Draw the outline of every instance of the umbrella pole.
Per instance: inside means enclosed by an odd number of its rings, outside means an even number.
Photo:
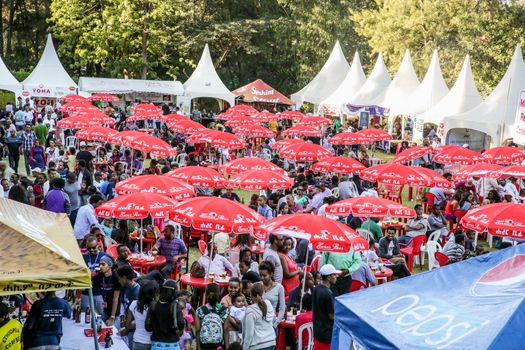
[[[299,309],[300,310],[302,306],[302,301],[304,296],[304,292],[306,277],[306,272],[307,274],[306,268],[308,264],[309,247],[309,243],[307,246],[306,258],[305,261],[304,269],[303,267],[304,272],[303,279],[302,283],[301,296],[300,302]]]
[[[209,262],[208,267],[208,273],[207,275],[211,274],[210,273],[210,271],[212,260],[212,252],[208,251]],[[213,252],[214,238],[214,234],[212,233],[211,248]]]
[[[475,234],[474,243],[474,248],[476,247],[477,243],[478,236],[478,232],[476,230]]]
[[[191,227],[190,225],[187,229],[187,245],[188,247],[186,255],[186,273],[188,273],[189,265],[189,251],[191,236]]]
[[[140,241],[140,256],[142,256],[143,242],[143,219],[140,219],[141,224],[140,225],[140,233],[139,237]]]
[[[92,288],[89,288],[88,291],[90,305],[91,311],[91,326],[93,330],[93,337],[95,345],[95,350],[99,350],[98,336],[97,333],[95,309],[93,293]]]

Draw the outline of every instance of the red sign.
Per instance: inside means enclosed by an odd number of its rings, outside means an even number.
[[[249,84],[239,88],[233,91],[236,97],[243,96],[245,102],[255,102],[272,103],[289,105],[293,105],[294,103],[280,92],[276,90],[260,79],[259,79]]]

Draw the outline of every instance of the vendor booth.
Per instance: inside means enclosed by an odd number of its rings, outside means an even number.
[[[278,111],[280,107],[285,107],[293,105],[293,102],[281,93],[269,85],[261,79],[258,79],[250,83],[237,89],[232,91],[235,96],[236,102],[240,102],[251,105],[258,110],[273,110]]]
[[[46,44],[42,55],[38,63],[30,75],[22,82],[23,88],[22,97],[33,97],[37,107],[41,108],[48,104],[53,103],[59,98],[68,95],[77,93],[78,86],[68,74],[62,65],[56,52],[52,39],[51,34],[48,34]]]
[[[525,334],[522,330],[525,313],[525,246],[523,244],[446,266],[441,268],[389,283],[347,294],[336,299],[334,327],[331,350],[346,350],[351,348],[352,344],[359,349],[521,349],[525,340]]]

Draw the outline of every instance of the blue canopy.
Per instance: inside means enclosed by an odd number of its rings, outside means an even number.
[[[503,349],[523,349],[525,345],[525,244],[484,255],[400,280],[352,293],[336,298],[334,330],[331,350],[348,350],[352,341],[357,349]]]

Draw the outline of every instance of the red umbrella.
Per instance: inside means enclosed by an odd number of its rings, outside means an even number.
[[[217,171],[211,168],[204,167],[198,166],[186,166],[181,168],[175,169],[165,174],[165,176],[170,177],[177,179],[182,180],[196,187],[209,188],[222,187],[222,182],[224,181],[224,177],[220,175]]]
[[[134,113],[161,113],[162,115],[162,109],[152,104],[138,104],[136,105],[131,107],[130,110]]]
[[[172,114],[162,115],[160,118],[161,121],[165,123],[170,123],[182,121],[191,120],[189,117],[175,113]]]
[[[280,153],[280,157],[301,162],[311,162],[321,160],[332,156],[332,153],[323,147],[319,145],[305,142],[301,143],[293,144],[285,148],[281,149]]]
[[[283,139],[270,144],[270,148],[278,150],[280,150],[293,144],[306,143],[304,140],[298,139]]]
[[[525,158],[525,150],[515,147],[504,146],[500,146],[488,150],[481,155],[488,162],[498,164],[512,164],[521,163]]]
[[[180,180],[166,176],[150,175],[144,175],[142,176],[137,176],[118,182],[115,188],[117,193],[122,194],[142,192],[162,194],[170,197],[176,200],[181,200],[193,197],[194,195],[194,187]]]
[[[483,161],[483,157],[478,153],[469,149],[462,147],[457,146],[455,147],[447,147],[449,148],[439,150],[435,155],[433,159],[435,162],[443,164],[455,164],[468,165]]]
[[[305,239],[308,239],[312,245],[314,250],[331,252],[336,253],[346,253],[353,249],[356,251],[363,251],[368,249],[368,241],[362,237],[349,227],[334,220],[325,217],[309,214],[292,214],[290,215],[283,215],[266,222],[259,227],[261,237],[266,237],[268,233],[275,233],[284,235],[296,233],[303,234]]]
[[[245,141],[237,136],[226,132],[215,130],[206,129],[201,131],[197,132],[188,139],[187,142],[195,142],[204,141],[210,143],[211,146],[226,149],[240,149],[245,147]]]
[[[326,212],[332,214],[342,216],[348,216],[351,214],[356,217],[375,218],[381,218],[387,216],[398,218],[411,218],[416,216],[415,210],[388,199],[372,197],[357,197],[343,200],[330,205],[326,207]]]
[[[457,181],[458,180],[462,181],[474,176],[477,177],[489,177],[488,175],[493,172],[500,170],[502,167],[495,164],[479,163],[477,164],[470,165],[462,169],[455,174],[454,174],[452,178]]]
[[[116,123],[115,119],[114,119],[110,117],[104,113],[98,110],[87,110],[83,111],[76,111],[70,115],[72,116],[70,117],[85,117],[94,121],[98,123],[99,125],[104,124],[111,126],[114,126]]]
[[[422,167],[413,166],[412,169],[413,169],[427,178],[427,182],[424,186],[428,187],[447,188],[452,188],[452,183],[435,171],[431,169]]]
[[[130,143],[130,147],[150,154],[156,156],[174,156],[177,154],[176,150],[171,145],[164,141],[156,137],[147,134],[141,135],[143,136],[133,138]]]
[[[292,187],[294,183],[293,179],[285,175],[282,171],[260,170],[249,170],[233,176],[224,182],[226,188],[240,188],[246,190],[262,190],[269,189],[273,190],[282,189],[287,189]]]
[[[66,102],[66,103],[73,102],[86,102],[89,100],[84,97],[85,96],[75,95],[68,95],[61,97],[60,100]]]
[[[268,112],[264,111],[266,112],[259,112],[251,115],[251,118],[256,121],[266,123],[266,122],[279,120],[279,116],[273,113]]]
[[[251,157],[245,158],[238,158],[229,162],[225,164],[219,168],[220,171],[230,175],[234,174],[238,174],[246,171],[255,170],[259,171],[266,170],[283,173],[285,171],[278,166],[268,161],[261,158]]]
[[[95,209],[95,214],[100,217],[108,218],[129,219],[142,219],[146,218],[150,215],[154,218],[166,218],[177,204],[174,200],[164,195],[153,193],[149,193],[137,192],[139,193],[128,194],[119,196],[102,204]]]
[[[314,137],[318,137],[322,136],[322,132],[319,130],[313,127],[304,125],[296,125],[282,132],[283,137],[284,136],[299,136]]]
[[[316,172],[331,172],[343,174],[358,173],[366,168],[363,164],[351,158],[340,156],[334,156],[322,160],[312,165],[311,169]]]
[[[206,129],[203,125],[190,119],[186,118],[186,120],[175,121],[169,122],[167,124],[170,129],[178,133],[185,134],[191,134],[196,132],[201,131]]]
[[[133,139],[147,135],[146,133],[137,131],[123,131],[113,135],[109,138],[108,142],[116,145],[129,147]]]
[[[271,138],[275,137],[275,133],[271,130],[262,126],[258,125],[254,125],[252,124],[250,125],[244,125],[236,127],[233,131],[237,134],[245,135],[250,137],[261,138]]]
[[[73,117],[68,117],[61,120],[57,122],[57,127],[62,128],[72,128],[79,129],[100,125],[100,123],[99,122],[88,117],[83,117],[71,116]]]
[[[396,164],[379,164],[361,171],[359,175],[361,179],[385,184],[396,185],[403,185],[407,184],[410,186],[427,186],[429,181],[428,177],[421,174],[415,169],[407,166]]]
[[[417,147],[412,147],[405,150],[401,152],[397,155],[395,157],[392,161],[392,163],[403,164],[407,163],[413,160],[421,157],[425,155],[433,152],[433,148],[426,146],[415,146]]]
[[[320,126],[326,124],[330,124],[333,122],[329,119],[321,116],[307,116],[300,120],[302,125],[313,126]]]
[[[252,209],[244,205],[228,199],[215,197],[199,197],[186,200],[177,205],[172,212],[171,218],[175,221],[186,226],[191,226],[198,230],[224,232],[228,233],[232,232],[238,234],[253,233],[256,227],[264,222],[264,218]]]
[[[130,122],[142,120],[151,120],[149,119],[161,120],[162,118],[162,111],[140,111],[126,118],[126,122]]]
[[[217,115],[216,118],[222,120],[229,120],[233,118],[245,117],[248,115],[242,112],[230,111],[228,109],[228,111]]]
[[[229,113],[241,113],[245,115],[250,115],[254,114],[258,112],[256,109],[248,105],[236,105],[231,107],[226,111]]]
[[[513,177],[516,178],[525,178],[525,166],[523,165],[513,165],[515,166],[500,167],[500,169],[489,173],[486,177],[497,178]]]
[[[108,102],[119,101],[119,98],[116,96],[106,93],[98,93],[94,94],[87,99],[90,101],[95,101]]]
[[[229,119],[225,122],[225,125],[228,126],[235,127],[249,124],[252,125],[254,125],[255,121],[249,117],[245,116],[236,116]]]
[[[298,111],[286,111],[279,114],[279,118],[282,119],[297,120],[299,121],[306,117],[306,115]]]
[[[113,129],[108,128],[99,126],[95,126],[80,130],[75,133],[75,137],[79,139],[84,140],[101,141],[108,142],[111,136],[117,135],[119,132]]]
[[[356,132],[357,135],[362,136],[373,141],[393,140],[392,139],[394,138],[389,133],[380,129],[370,128],[368,129],[360,130]]]
[[[86,111],[88,110],[95,111],[99,111],[99,109],[88,101],[84,101],[76,101],[70,102],[65,104],[60,107],[60,110],[65,111],[69,112],[67,113],[72,113],[76,111],[82,110]]]
[[[477,232],[484,232],[486,229],[491,234],[495,236],[516,238],[521,239],[525,239],[525,217],[523,214],[525,211],[525,204],[517,203],[496,203],[485,205],[469,210],[465,216],[461,219],[461,225],[467,229],[471,229]]]
[[[344,133],[340,133],[336,134],[328,140],[328,143],[336,145],[344,145],[365,144],[369,144],[373,142],[371,139],[366,138],[361,135],[359,135],[356,133],[346,132],[342,132]]]

